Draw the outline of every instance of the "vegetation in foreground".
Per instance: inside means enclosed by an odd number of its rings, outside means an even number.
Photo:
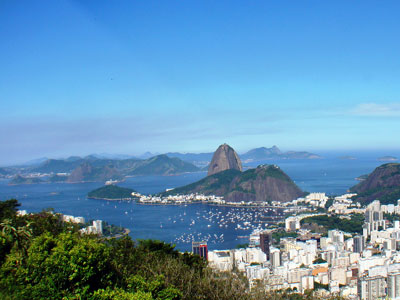
[[[282,291],[267,295],[263,289],[255,289],[250,292],[245,278],[236,272],[222,273],[212,271],[200,257],[187,253],[180,253],[172,246],[159,241],[149,240],[134,241],[128,236],[118,239],[105,239],[92,235],[81,235],[76,224],[62,222],[59,215],[44,211],[37,214],[17,216],[16,211],[19,205],[17,200],[0,201],[0,299],[54,299],[135,300],[220,299],[218,300],[250,299],[316,299],[311,292],[304,295],[297,294],[290,291]]]

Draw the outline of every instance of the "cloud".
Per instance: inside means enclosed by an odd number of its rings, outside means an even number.
[[[400,116],[400,103],[389,103],[385,104],[371,103],[362,103],[355,107],[351,112],[353,115],[368,116],[381,117]]]

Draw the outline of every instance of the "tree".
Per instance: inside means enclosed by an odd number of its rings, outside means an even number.
[[[15,199],[9,199],[11,200],[1,201],[0,202],[0,221],[7,218],[14,218],[18,209],[18,208],[21,204]]]
[[[21,260],[21,253],[17,251],[12,252],[8,257],[2,268],[5,279],[1,282],[2,288],[9,289],[11,288],[17,292],[20,299],[41,299],[45,298],[52,299],[60,299],[71,294],[86,298],[97,289],[112,286],[113,279],[115,275],[110,263],[111,248],[88,237],[81,238],[76,234],[65,233],[60,235],[56,238],[49,233],[46,233],[34,239],[28,250],[27,257]]]

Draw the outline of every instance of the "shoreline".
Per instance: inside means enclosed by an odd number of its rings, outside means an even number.
[[[98,200],[111,201],[135,201],[134,198],[113,198],[115,199],[109,198],[93,197],[85,197],[88,199]]]
[[[163,206],[183,206],[193,204],[202,204],[211,206],[226,207],[250,208],[260,208],[279,209],[284,209],[287,207],[280,207],[261,205],[246,205],[240,204],[242,205],[219,204],[203,202],[197,202],[177,203],[147,203],[137,202],[139,201],[135,202],[140,205],[144,205]]]

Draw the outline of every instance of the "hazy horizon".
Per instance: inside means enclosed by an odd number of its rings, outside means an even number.
[[[284,150],[316,152],[345,149],[360,149],[364,151],[397,151],[400,147],[399,133],[400,123],[400,41],[397,37],[400,28],[399,1],[391,1],[333,2],[309,1],[305,3],[296,1],[280,2],[262,1],[233,3],[229,1],[175,2],[150,1],[142,2],[121,1],[117,3],[102,0],[94,2],[64,0],[46,1],[4,1],[0,3],[0,64],[2,68],[0,75],[0,141],[0,165],[8,165],[42,157],[62,157],[95,153],[118,153],[138,155],[147,151],[162,153],[171,152],[212,152],[225,141],[241,153],[256,147],[277,145]]]
[[[369,158],[370,159],[377,159],[384,156],[394,156],[398,159],[400,159],[400,149],[338,149],[334,150],[318,149],[313,150],[301,149],[282,149],[277,145],[282,152],[293,151],[304,151],[319,155],[323,158],[338,158],[341,156],[353,156],[359,159]],[[152,156],[171,153],[182,153],[180,154],[191,153],[197,154],[202,153],[213,153],[216,149],[208,151],[196,151],[190,152],[180,151],[156,152],[148,151],[141,153],[129,154],[131,153],[98,153],[94,152],[77,154],[78,153],[66,153],[63,155],[46,155],[30,158],[32,159],[21,159],[13,161],[6,160],[3,164],[0,157],[0,167],[6,167],[26,164],[27,163],[31,163],[38,160],[47,159],[66,159],[70,157],[81,157],[83,158],[92,155],[107,157],[118,156],[129,156],[143,159],[143,156],[149,154]],[[239,155],[243,155],[248,151],[257,148],[265,147],[268,148],[273,147],[272,146],[261,146],[241,151],[237,151]]]

